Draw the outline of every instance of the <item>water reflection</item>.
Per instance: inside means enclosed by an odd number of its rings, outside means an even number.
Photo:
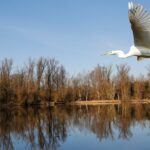
[[[137,124],[144,128],[146,126],[150,125],[149,121],[150,117],[150,105],[145,105],[139,104],[133,105],[129,104],[116,105],[98,106],[72,106],[44,108],[15,108],[4,110],[0,110],[0,149],[12,150],[15,149],[32,149],[57,150],[69,137],[69,131],[77,127],[81,131],[86,130],[90,132],[95,134],[99,141],[110,139],[112,140],[123,139],[130,139],[133,135],[131,128],[136,126]]]

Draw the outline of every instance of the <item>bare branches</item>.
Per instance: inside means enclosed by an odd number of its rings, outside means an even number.
[[[130,87],[131,81],[129,75],[130,67],[125,64],[122,65],[118,66],[117,67],[116,85],[117,93],[118,97],[119,97],[124,100],[126,100],[130,98]]]
[[[10,102],[12,102],[7,100],[11,99],[12,94],[11,83],[11,75],[12,65],[13,63],[11,59],[5,59],[5,60],[1,62],[0,69],[0,101],[1,99],[2,103],[7,104]]]
[[[60,63],[53,58],[51,59],[41,58],[37,61],[30,59],[24,67],[19,70],[12,72],[12,60],[5,59],[0,65],[0,104],[8,104],[12,103],[20,105],[20,104],[24,104],[28,105],[33,104],[44,104],[48,105],[52,102],[58,103],[82,100],[88,101],[89,100],[109,100],[120,99],[124,100],[131,99],[143,99],[150,98],[150,89],[149,74],[150,70],[148,67],[148,72],[147,79],[144,79],[142,75],[140,78],[134,78],[129,75],[130,67],[125,64],[116,66],[117,71],[116,75],[112,75],[112,66],[105,66],[97,65],[93,70],[86,73],[81,73],[77,75],[70,78],[67,75],[67,73],[63,65],[59,64]]]

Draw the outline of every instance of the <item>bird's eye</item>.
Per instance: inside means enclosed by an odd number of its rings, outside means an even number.
[[[138,6],[136,6],[135,9],[136,11],[138,8]]]

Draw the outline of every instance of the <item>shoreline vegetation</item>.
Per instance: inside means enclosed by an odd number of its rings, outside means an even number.
[[[22,104],[7,104],[1,105],[0,109],[1,108],[6,108],[10,106],[13,107],[18,107],[31,106],[35,107],[33,106],[46,107],[58,106],[65,105],[71,105],[88,106],[86,105],[93,106],[108,105],[116,105],[129,104],[133,105],[131,104],[150,104],[150,100],[146,99],[147,100],[92,100],[84,101],[86,100],[71,102],[67,103],[63,102],[49,102],[45,103],[33,104],[35,103],[26,105]]]
[[[23,106],[38,105],[47,106],[60,104],[83,105],[97,105],[118,104],[126,102],[137,103],[150,103],[150,65],[147,69],[147,76],[145,77],[141,75],[139,77],[135,77],[129,73],[131,68],[126,64],[118,65],[116,67],[116,73],[114,73],[111,66],[104,66],[98,65],[92,70],[85,73],[80,73],[71,77],[67,72],[64,66],[59,63],[58,61],[53,58],[42,58],[42,57],[37,60],[29,59],[26,64],[21,67],[13,66],[13,59],[5,59],[0,62],[0,106],[6,106],[11,107],[12,105],[19,106]]]

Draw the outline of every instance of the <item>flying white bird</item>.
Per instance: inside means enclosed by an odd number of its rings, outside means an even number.
[[[140,60],[144,58],[150,58],[150,16],[147,11],[146,11],[142,5],[133,3],[134,2],[130,2],[128,3],[129,15],[129,19],[131,24],[132,32],[133,30],[134,41],[134,45],[132,46],[131,47],[128,53],[126,55],[123,51],[119,50],[110,51],[105,53],[104,55],[116,55],[121,58],[126,58],[132,56],[137,56],[137,60]]]

